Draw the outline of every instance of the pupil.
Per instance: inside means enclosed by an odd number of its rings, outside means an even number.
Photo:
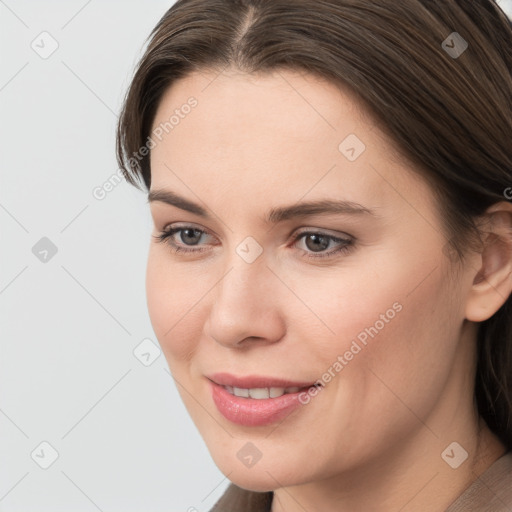
[[[309,235],[306,239],[306,244],[308,248],[314,251],[319,251],[327,248],[328,244],[328,238],[324,236],[320,236],[313,234],[314,235]],[[311,247],[309,244],[310,240],[315,242]],[[318,244],[318,241],[323,241],[323,243]]]
[[[189,237],[190,232],[191,233],[196,234],[195,238],[192,234],[193,241],[192,239],[192,242],[194,242],[190,245],[197,243],[201,235],[200,231],[199,230],[191,229],[186,229],[181,233],[185,233],[186,235],[184,236]],[[182,241],[186,242],[183,239],[183,234],[182,237]]]

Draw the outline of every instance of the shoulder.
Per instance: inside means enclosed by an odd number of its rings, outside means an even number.
[[[262,493],[250,491],[240,488],[233,484],[230,485],[218,501],[210,511],[211,512],[239,512],[242,510],[245,512],[269,512],[271,505],[273,493],[271,492]]]
[[[512,510],[512,450],[502,456],[474,481],[472,485],[445,511],[447,512],[507,512]]]

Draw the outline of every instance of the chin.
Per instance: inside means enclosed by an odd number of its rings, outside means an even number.
[[[262,454],[261,458],[251,466],[246,466],[243,461],[245,453],[249,454],[250,450],[243,451],[245,446],[250,445],[251,441],[239,438],[233,439],[231,443],[224,447],[217,445],[208,447],[214,462],[221,472],[233,483],[241,488],[256,492],[268,492],[284,486],[291,486],[306,483],[315,477],[305,472],[303,465],[298,466],[296,461],[286,459],[275,453]],[[270,446],[264,450],[269,452]]]
[[[272,473],[269,475],[264,468],[256,469],[256,467],[245,469],[229,467],[225,468],[217,464],[222,473],[234,484],[240,488],[255,492],[266,492],[273,491],[278,488],[284,486],[294,485],[296,483],[286,480],[282,480],[279,474]]]

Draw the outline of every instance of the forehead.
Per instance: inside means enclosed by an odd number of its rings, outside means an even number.
[[[152,127],[154,146],[151,152],[152,188],[171,188],[189,196],[191,192],[222,202],[228,198],[246,209],[251,207],[253,198],[261,204],[275,202],[275,198],[292,201],[330,197],[359,202],[369,201],[377,207],[399,201],[404,202],[403,193],[425,195],[425,185],[396,155],[395,149],[385,134],[375,124],[354,95],[329,82],[308,74],[283,70],[272,74],[252,75],[231,71],[194,73],[174,83],[162,97]]]

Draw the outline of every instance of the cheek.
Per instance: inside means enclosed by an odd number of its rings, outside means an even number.
[[[423,425],[417,418],[426,418],[442,395],[445,384],[450,375],[456,350],[458,304],[448,299],[457,291],[450,288],[438,269],[417,286],[429,272],[424,265],[416,264],[408,269],[403,267],[376,280],[375,276],[359,279],[347,275],[327,280],[321,285],[322,294],[306,293],[306,287],[296,291],[335,333],[327,335],[323,323],[313,317],[312,344],[301,353],[301,361],[311,361],[326,387],[303,413],[323,418],[322,428],[337,442],[324,440],[317,446],[323,460],[332,459],[332,468],[340,467],[339,461],[369,457],[385,443],[390,445]],[[300,425],[297,432],[297,442],[310,433]],[[375,428],[377,419],[382,428]]]
[[[331,269],[324,273],[318,271],[295,273],[284,277],[296,294],[308,307],[309,311],[304,310],[311,322],[311,328],[315,330],[315,349],[318,354],[330,354],[331,358],[335,350],[349,350],[351,340],[357,339],[363,346],[369,347],[372,340],[388,340],[386,345],[410,347],[416,342],[420,344],[421,333],[431,333],[444,325],[444,330],[448,326],[449,312],[456,310],[455,304],[449,304],[447,298],[458,293],[455,289],[450,288],[439,267],[440,259],[433,242],[429,255],[415,247],[403,252],[389,249],[369,252],[364,260],[357,259],[347,260],[346,265]]]
[[[307,348],[315,352],[319,360],[324,360],[324,364],[330,362],[339,355],[350,349],[352,341],[356,340],[361,347],[369,346],[371,340],[383,337],[390,329],[390,325],[397,322],[402,314],[404,297],[410,288],[407,277],[401,274],[388,272],[383,276],[378,276],[376,272],[362,271],[354,266],[330,271],[329,274],[321,275],[317,272],[286,277],[296,295],[308,308],[302,308],[302,315],[307,317],[314,345]],[[292,322],[291,325],[298,325],[300,322]]]
[[[426,418],[440,398],[451,371],[457,348],[457,306],[448,300],[449,294],[456,291],[447,289],[441,273],[436,271],[412,292],[414,286],[409,279],[394,280],[394,286],[378,293],[372,292],[372,299],[364,316],[354,314],[354,321],[350,326],[357,335],[351,334],[355,340],[363,333],[366,344],[359,343],[361,350],[348,365],[339,382],[340,387],[350,389],[350,393],[339,392],[338,397],[345,405],[345,401],[349,396],[361,405],[353,409],[356,424],[362,425],[377,412],[382,420],[394,425],[387,434],[403,432],[420,424],[417,418]],[[392,315],[387,309],[390,305],[396,311]],[[379,316],[384,312],[384,319],[379,322]]]
[[[303,275],[295,280],[294,291],[310,309],[307,313],[310,322],[309,331],[313,342],[302,355],[305,360],[314,361],[320,377],[342,402],[348,397],[356,397],[362,413],[372,410],[403,408],[394,393],[404,400],[419,401],[428,408],[431,404],[431,398],[449,373],[457,345],[457,316],[461,315],[459,304],[453,298],[458,292],[447,281],[438,267],[439,262],[434,251],[429,262],[419,257],[393,266],[383,260],[380,267],[373,265],[374,272],[357,272],[357,268],[344,270],[331,278]]]
[[[193,306],[203,297],[207,290],[207,283],[201,284],[201,280],[189,274],[185,268],[178,265],[172,265],[161,248],[150,248],[147,262],[146,275],[146,294],[148,311],[153,329],[170,366],[177,362],[190,360],[196,349],[196,344],[200,337],[201,324],[195,318],[199,309]]]

